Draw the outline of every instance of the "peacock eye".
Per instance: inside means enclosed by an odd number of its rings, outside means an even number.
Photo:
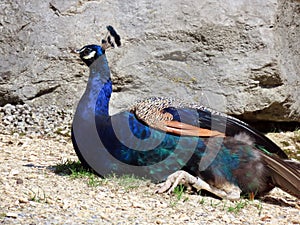
[[[90,59],[94,58],[96,54],[96,50],[95,52],[93,49],[89,48],[85,48],[82,53],[83,57],[83,59],[89,60]]]
[[[84,55],[89,55],[91,51],[89,48],[85,48],[83,52]]]

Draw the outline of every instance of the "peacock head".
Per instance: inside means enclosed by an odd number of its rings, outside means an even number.
[[[82,61],[88,66],[89,66],[99,57],[104,54],[106,49],[110,48],[114,48],[116,46],[120,47],[121,43],[121,39],[120,37],[112,26],[108,26],[106,27],[108,31],[108,32],[106,36],[102,41],[101,46],[97,45],[87,45],[83,47],[80,49],[74,51],[74,52],[79,54]]]
[[[89,66],[99,57],[105,53],[105,51],[101,46],[97,45],[87,45],[81,48],[82,49],[75,50],[75,53],[78,53],[82,61],[88,66]]]

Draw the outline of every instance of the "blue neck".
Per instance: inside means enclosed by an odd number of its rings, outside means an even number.
[[[96,104],[95,109],[95,114],[98,115],[108,116],[109,114],[109,101],[111,96],[112,90],[112,83],[110,79],[103,85],[103,86],[100,92],[99,93]]]
[[[85,93],[82,97],[78,105],[77,111],[81,117],[85,120],[91,120],[92,123],[96,115],[101,115],[108,116],[109,104],[110,97],[112,92],[112,83],[110,77],[110,72],[108,64],[105,55],[101,55],[103,56],[98,57],[96,61],[90,66],[90,74]]]

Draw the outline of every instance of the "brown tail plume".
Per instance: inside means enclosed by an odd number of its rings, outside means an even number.
[[[295,162],[290,163],[292,162],[290,160],[286,160],[286,161],[275,156],[271,156],[266,154],[261,154],[263,160],[270,171],[270,175],[272,179],[274,185],[278,187],[292,195],[298,198],[300,198],[300,178],[299,163]]]

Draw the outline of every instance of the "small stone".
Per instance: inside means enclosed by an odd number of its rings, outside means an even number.
[[[262,217],[261,220],[262,221],[267,221],[271,219],[271,216],[265,215],[267,216]]]
[[[15,109],[16,108],[18,110],[22,110],[23,109],[23,105],[16,105]]]
[[[20,178],[19,177],[16,181],[16,184],[23,184],[23,180]]]
[[[144,205],[144,204],[137,202],[133,202],[132,205],[133,208],[139,208],[144,209],[149,208]]]
[[[100,216],[103,220],[110,221],[110,219],[107,215],[103,214],[100,215]]]
[[[181,214],[183,215],[180,215],[179,219],[182,221],[189,221],[190,219],[191,218],[187,215],[185,214]]]
[[[12,169],[9,174],[9,176],[14,176],[19,174],[19,171],[15,169]]]
[[[18,216],[18,214],[13,212],[8,212],[7,214],[6,212],[6,217],[15,218],[19,217]]]
[[[49,198],[47,198],[46,201],[46,203],[50,204],[54,204],[55,202],[55,201]]]
[[[4,125],[10,125],[11,122],[5,119],[3,121]]]
[[[22,198],[19,198],[18,202],[19,200],[19,203],[28,203],[30,201],[26,198],[20,197]]]
[[[7,104],[3,107],[4,111],[7,111],[15,109],[15,106],[14,106],[10,104]]]
[[[164,202],[160,202],[156,205],[161,208],[166,208],[170,206],[166,203]]]
[[[158,219],[154,222],[157,224],[163,224],[163,221],[159,219]]]

